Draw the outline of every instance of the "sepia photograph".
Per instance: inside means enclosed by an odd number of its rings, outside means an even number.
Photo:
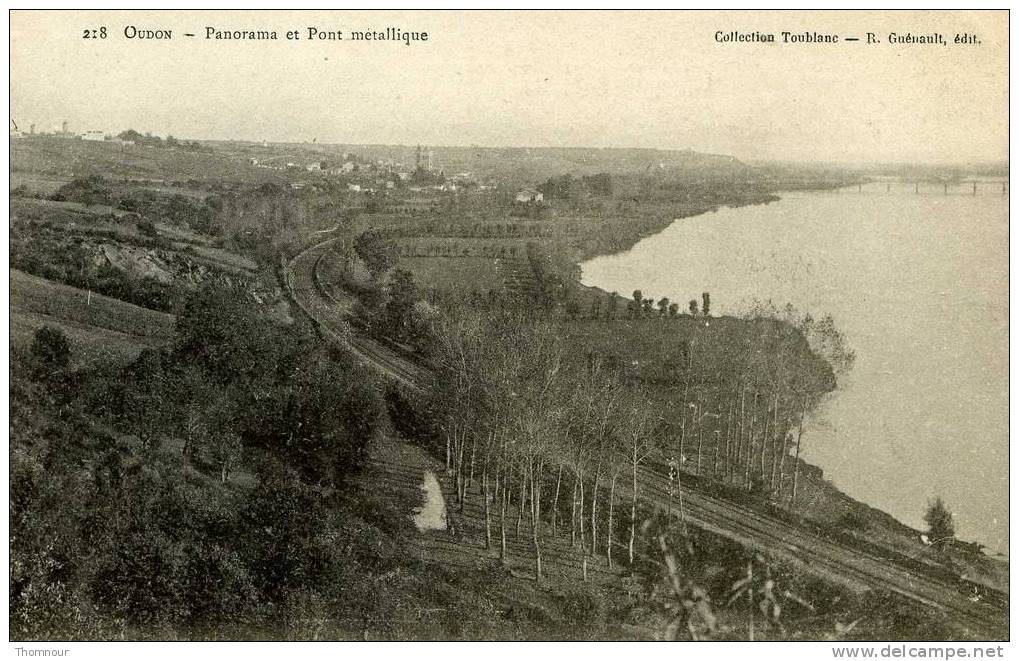
[[[305,653],[371,655],[363,641],[706,641],[717,645],[634,649],[715,659],[727,644],[784,643],[732,648],[773,658],[1003,658],[1009,650],[1009,10],[47,10],[9,9],[8,655],[138,659],[149,648],[207,658],[182,642],[321,641]]]

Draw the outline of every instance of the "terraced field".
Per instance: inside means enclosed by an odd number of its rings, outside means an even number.
[[[409,270],[414,276],[416,281],[424,288],[434,288],[445,291],[456,290],[501,290],[506,286],[505,277],[498,260],[480,257],[463,257],[457,258],[435,257],[414,257],[400,259],[400,267]]]
[[[77,365],[93,364],[109,360],[124,361],[133,359],[142,349],[166,344],[172,340],[175,316],[151,310],[118,300],[54,282],[11,269],[10,274],[10,288],[11,342],[16,346],[26,346],[37,329],[45,325],[56,327],[64,331],[71,345],[73,363]]]

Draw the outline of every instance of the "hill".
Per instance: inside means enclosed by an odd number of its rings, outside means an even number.
[[[162,346],[172,339],[175,316],[135,305],[120,300],[57,283],[16,270],[10,269],[11,341],[14,346],[28,346],[36,329],[46,325],[63,330],[71,345],[73,361],[79,365],[98,364],[112,359],[118,362],[132,360],[142,349]]]

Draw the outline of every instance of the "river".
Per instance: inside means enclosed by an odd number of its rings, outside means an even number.
[[[954,513],[958,537],[1008,553],[1008,203],[999,183],[982,183],[974,196],[971,186],[922,186],[875,183],[834,192],[791,192],[775,203],[720,211],[677,221],[623,253],[599,257],[582,264],[584,283],[626,295],[638,288],[646,295],[683,302],[710,291],[713,315],[740,314],[755,300],[789,303],[817,318],[830,312],[856,354],[856,365],[812,416],[804,436],[803,456],[844,492],[921,529],[927,499],[939,494]]]

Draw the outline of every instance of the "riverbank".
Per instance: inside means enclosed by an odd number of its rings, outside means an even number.
[[[655,315],[565,320],[555,315],[565,361],[598,361],[621,368],[625,382],[642,381],[648,388],[653,410],[660,411],[666,428],[655,436],[671,445],[655,455],[654,465],[647,469],[664,476],[663,461],[672,451],[684,458],[682,470],[690,516],[701,516],[692,510],[698,498],[705,496],[746,510],[751,529],[775,518],[795,526],[795,535],[767,546],[778,558],[808,556],[813,545],[833,540],[853,558],[865,556],[882,567],[900,563],[887,550],[865,544],[866,535],[854,538],[835,530],[822,530],[818,523],[780,506],[787,498],[799,505],[809,494],[806,464],[784,460],[774,463],[774,457],[782,456],[772,439],[786,434],[769,435],[767,405],[777,393],[784,412],[794,411],[795,395],[808,386],[816,398],[835,386],[828,367],[807,348],[804,339],[789,325],[777,321],[685,315]],[[750,369],[762,369],[747,382],[780,386],[775,393],[752,394],[752,390],[741,398],[739,421],[702,423],[706,415],[691,415],[733,410],[736,400],[712,398],[712,392],[725,393]],[[952,591],[954,577],[934,567],[920,568],[923,578]],[[770,371],[775,366],[755,365],[755,357],[781,355],[790,358],[778,376]],[[758,467],[759,453],[766,453],[768,471]],[[478,313],[486,301],[473,301],[469,310]],[[677,438],[687,440],[684,446],[670,447]],[[819,571],[813,559],[807,559],[813,573]],[[760,543],[762,532],[748,536]],[[783,428],[787,428],[787,413],[782,413]],[[914,573],[917,566],[904,563]],[[441,460],[441,446],[434,450]],[[395,420],[414,416],[398,415]]]
[[[878,536],[880,544],[931,563],[932,552],[919,541],[918,516],[911,517],[912,527],[881,515],[879,501],[844,492],[846,467],[861,458],[873,464],[881,456],[881,465],[856,474],[862,476],[891,473],[899,466],[895,486],[921,480],[927,470],[905,470],[887,454],[895,439],[870,447],[885,435],[876,430],[852,434],[844,402],[872,411],[890,396],[893,407],[868,419],[877,425],[896,424],[904,385],[892,387],[889,374],[926,374],[922,365],[899,365],[897,356],[921,357],[932,349],[940,354],[940,344],[926,343],[926,352],[873,346],[873,329],[881,329],[882,343],[901,338],[914,345],[924,334],[902,310],[917,308],[917,301],[939,302],[923,286],[925,282],[891,277],[898,284],[893,287],[874,278],[883,272],[873,258],[889,247],[873,238],[913,229],[912,215],[917,204],[925,210],[920,216],[927,219],[914,231],[927,235],[927,241],[894,242],[909,249],[896,260],[884,258],[883,262],[914,264],[922,272],[928,242],[958,246],[958,224],[945,217],[944,206],[956,206],[996,204],[1000,199],[916,195],[912,188],[898,196],[883,186],[873,195],[865,184],[860,192],[836,196],[796,192],[783,195],[782,209],[761,206],[738,213],[722,209],[708,221],[681,219],[654,239],[618,256],[600,259],[602,276],[592,282],[585,264],[585,283],[602,285],[590,291],[642,289],[644,297],[670,295],[686,289],[691,298],[706,290],[712,293],[714,314],[739,314],[741,301],[773,299],[779,306],[790,300],[803,312],[833,312],[840,329],[848,329],[849,339],[862,341],[866,352],[850,376],[850,392],[840,391],[827,399],[818,426],[813,415],[807,427],[806,462],[834,469],[840,477],[832,484],[831,475],[820,473],[808,514],[830,524],[857,526],[859,537]],[[962,574],[1000,574],[998,566],[988,566],[989,557],[977,554],[975,544],[959,550],[972,571],[962,570]],[[997,272],[983,266],[969,269],[961,279],[972,282],[970,290],[995,291]],[[946,338],[945,318],[959,316],[964,325],[957,337],[973,346],[983,346],[965,317],[950,310],[939,321],[925,324]],[[849,272],[868,276],[869,281],[849,283],[832,268],[832,257],[846,253],[846,263],[857,265]],[[832,305],[822,296],[802,296],[815,292],[844,292],[850,296],[846,305]],[[957,285],[939,270],[928,282],[940,291]],[[921,512],[928,490],[899,501]],[[863,233],[857,226],[871,216],[882,226]],[[860,311],[850,304],[866,291],[870,304]],[[960,254],[958,248],[937,263],[953,266]],[[969,505],[966,494],[948,497],[950,505]],[[797,210],[815,197],[823,201],[823,208]],[[902,219],[903,230],[888,226],[888,218]],[[842,501],[848,505],[841,512],[828,510]],[[793,231],[782,231],[783,223],[797,222]],[[935,428],[932,440],[952,427]],[[979,237],[970,244],[974,251],[984,244]],[[834,437],[833,418],[843,432]],[[884,297],[894,293],[894,304],[885,304]],[[818,232],[820,218],[826,219],[824,233]],[[915,401],[924,401],[932,395],[919,393]],[[974,539],[971,525],[962,538]],[[910,424],[905,433],[926,428]],[[870,216],[863,212],[873,208],[883,210]],[[886,372],[888,365],[898,365],[896,373]],[[955,364],[951,355],[938,362]],[[944,489],[933,483],[927,489]]]
[[[648,202],[627,204],[618,216],[585,213],[569,214],[556,214],[556,222],[565,223],[575,220],[579,229],[577,236],[565,242],[569,257],[577,266],[596,257],[626,252],[640,241],[661,232],[678,219],[694,217],[716,212],[722,207],[737,208],[748,206],[767,204],[778,201],[780,197],[772,193],[752,192],[729,192],[706,201],[684,202]]]

